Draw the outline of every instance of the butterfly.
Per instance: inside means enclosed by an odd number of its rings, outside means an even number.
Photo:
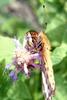
[[[31,30],[27,32],[26,35],[26,44],[25,45],[30,52],[34,54],[35,53],[37,52],[40,53],[40,54],[42,58],[41,57],[42,61],[42,67],[41,65],[42,76],[42,86],[43,94],[45,94],[45,96],[46,100],[51,100],[52,96],[53,94],[54,96],[55,90],[55,83],[53,71],[51,57],[50,56],[50,52],[51,48],[49,40],[44,32],[40,32],[40,33],[33,30]]]

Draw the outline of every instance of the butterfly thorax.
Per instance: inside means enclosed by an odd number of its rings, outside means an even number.
[[[30,32],[26,33],[27,38],[28,37],[27,41],[27,45],[28,49],[35,53],[35,52],[39,52],[42,51],[43,47],[43,44],[40,37],[38,37],[39,33],[35,31],[28,31]],[[29,40],[30,40],[31,37],[31,39],[32,45],[29,44],[31,44]],[[27,36],[30,35],[30,37]]]

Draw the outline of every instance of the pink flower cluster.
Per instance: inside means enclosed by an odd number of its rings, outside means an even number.
[[[24,73],[25,73],[26,76],[30,76],[31,72],[31,69],[36,68],[37,68],[41,69],[42,63],[42,58],[40,53],[39,52],[33,53],[31,53],[31,50],[26,49],[28,48],[23,47],[23,45],[21,45],[20,41],[19,43],[19,40],[14,39],[15,44],[16,48],[16,49],[13,56],[12,63],[7,65],[6,64],[6,69],[10,68],[12,64],[13,65],[15,66],[14,70],[11,71],[9,75],[13,80],[16,80],[17,78],[17,76],[19,72]]]

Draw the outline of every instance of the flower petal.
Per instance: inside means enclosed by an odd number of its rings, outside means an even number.
[[[7,64],[5,67],[5,69],[9,69],[11,66],[11,64]]]
[[[13,80],[17,80],[17,76],[15,72],[13,71],[11,71],[9,75]]]
[[[22,47],[20,42],[18,41],[20,40],[14,39],[13,40],[15,44],[16,48],[18,48],[18,49]]]

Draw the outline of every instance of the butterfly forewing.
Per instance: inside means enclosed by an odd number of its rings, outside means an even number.
[[[40,34],[43,45],[44,44],[42,52],[42,56],[45,63],[43,67],[43,70],[44,76],[41,78],[46,78],[46,83],[48,87],[48,91],[52,92],[50,93],[52,94],[47,95],[49,96],[54,94],[55,90],[55,84],[53,71],[51,59],[50,54],[50,46],[51,48],[50,43],[48,39],[44,33],[42,31]],[[43,85],[45,85],[45,81],[43,81]],[[44,86],[43,86],[44,88],[43,89],[47,88]],[[44,80],[45,79],[43,79],[43,80]]]
[[[30,48],[34,47],[34,48],[30,50],[34,51],[32,52],[35,53],[35,51],[40,53],[42,57],[42,64],[43,62],[42,71],[42,79],[43,87],[42,85],[43,89],[43,92],[45,92],[46,98],[46,100],[51,100],[51,98],[55,91],[55,84],[53,71],[51,59],[50,54],[50,50],[51,48],[50,43],[45,33],[41,32],[39,33],[35,31],[29,31],[27,34],[28,38],[29,36],[27,43],[29,44],[27,44],[29,48],[30,45]]]

